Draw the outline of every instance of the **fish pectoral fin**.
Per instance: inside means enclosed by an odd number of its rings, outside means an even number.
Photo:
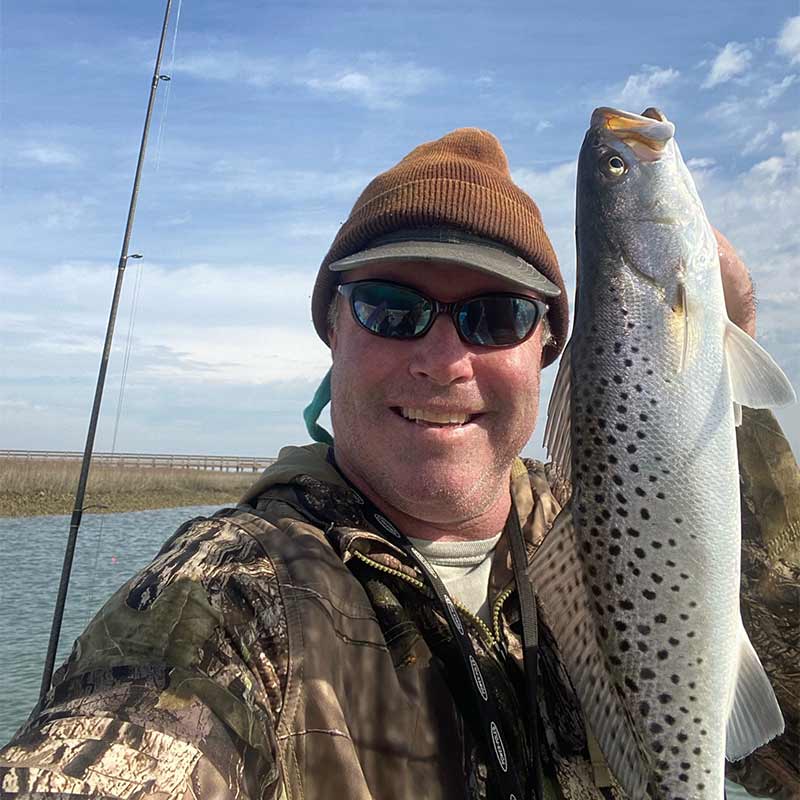
[[[609,768],[630,798],[643,798],[652,772],[651,763],[626,704],[623,690],[615,680],[602,645],[598,622],[592,609],[591,592],[583,571],[583,563],[578,553],[578,543],[570,504],[561,512],[533,558],[530,569],[531,579],[541,607],[543,619],[553,633],[561,658],[579,699],[588,724],[595,736]]]
[[[752,338],[732,322],[727,321],[725,333],[725,354],[734,402],[753,408],[768,408],[786,405],[796,400],[795,393],[787,377],[767,352]]]
[[[739,627],[739,650],[738,673],[726,730],[726,758],[730,761],[736,761],[748,755],[756,749],[784,731],[784,720],[771,684],[740,620]]]
[[[571,388],[571,342],[566,345],[561,357],[548,408],[548,415],[544,435],[544,444],[552,463],[558,466],[564,477],[570,477],[571,453],[571,406],[570,402]]]

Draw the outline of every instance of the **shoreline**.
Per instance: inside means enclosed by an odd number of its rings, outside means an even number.
[[[92,465],[84,503],[84,514],[111,513],[203,505],[223,507],[234,504],[260,476],[258,472],[242,473],[173,468],[115,467]],[[71,514],[73,506],[80,466],[77,462],[50,462],[8,459],[0,462],[0,518]]]
[[[196,506],[217,506],[222,507],[236,505],[244,490],[234,494],[222,491],[206,491],[199,492],[157,492],[133,495],[124,494],[118,495],[91,494],[87,493],[84,506],[84,514],[105,514]],[[74,494],[57,495],[53,494],[38,494],[16,495],[0,491],[0,519],[22,517],[56,515],[70,515],[73,509]]]

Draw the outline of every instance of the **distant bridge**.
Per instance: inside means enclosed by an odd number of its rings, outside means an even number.
[[[111,453],[95,452],[92,456],[92,462],[124,467],[159,468],[173,468],[211,470],[234,472],[259,472],[275,462],[276,458],[260,457],[135,453]],[[37,461],[80,461],[83,457],[83,451],[20,450],[10,449],[0,449],[0,459],[9,459]]]

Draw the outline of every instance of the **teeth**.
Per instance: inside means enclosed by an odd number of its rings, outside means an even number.
[[[440,424],[464,424],[469,420],[470,416],[469,414],[457,412],[440,412],[422,409],[404,408],[400,408],[401,415],[410,420]]]

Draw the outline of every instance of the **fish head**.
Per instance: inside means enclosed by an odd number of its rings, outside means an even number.
[[[686,274],[697,250],[713,248],[713,237],[691,176],[684,163],[674,137],[675,127],[660,110],[648,107],[641,115],[605,107],[595,109],[579,156],[577,198],[577,226],[579,261],[586,262],[581,253],[590,253],[589,262],[601,268],[626,271],[625,283],[644,281],[661,288],[666,301],[674,304],[678,285],[686,281]],[[607,257],[598,259],[594,254],[600,251]]]

